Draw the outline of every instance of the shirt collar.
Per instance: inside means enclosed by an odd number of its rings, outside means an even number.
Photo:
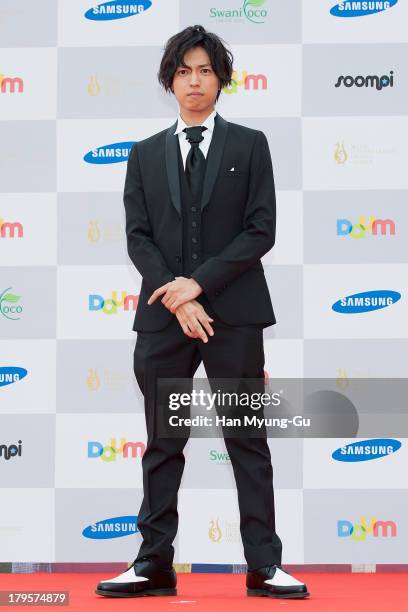
[[[217,111],[213,110],[209,116],[205,120],[205,121],[198,125],[205,126],[210,133],[214,130],[214,121]],[[174,135],[178,134],[183,131],[183,129],[187,127],[192,127],[187,125],[181,117],[179,112],[177,122],[177,126]],[[187,134],[184,135],[187,136]]]

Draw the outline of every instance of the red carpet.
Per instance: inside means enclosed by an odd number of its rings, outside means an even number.
[[[353,574],[313,573],[299,573],[295,576],[306,583],[311,593],[311,598],[303,600],[279,600],[267,598],[250,598],[245,595],[245,574],[178,574],[178,597],[117,599],[100,597],[94,593],[94,587],[99,580],[110,577],[104,574],[50,574],[46,573],[28,574],[0,574],[0,590],[19,590],[30,591],[41,590],[54,591],[61,590],[70,591],[70,606],[45,606],[43,610],[80,610],[117,611],[126,610],[149,611],[175,611],[180,609],[204,612],[235,612],[274,609],[289,611],[302,609],[325,612],[361,612],[365,611],[402,612],[408,610],[408,573]],[[12,606],[17,609],[23,609],[23,606]]]

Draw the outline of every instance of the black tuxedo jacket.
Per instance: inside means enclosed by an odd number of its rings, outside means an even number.
[[[191,275],[201,286],[214,311],[223,322],[232,325],[260,324],[265,327],[276,323],[271,301],[260,258],[273,247],[275,240],[276,214],[275,190],[271,157],[266,137],[263,132],[227,121],[217,113],[215,117],[214,130],[207,156],[201,203],[201,263]],[[161,297],[149,306],[147,300],[155,289],[182,274],[182,228],[180,186],[178,164],[179,135],[174,135],[177,122],[169,128],[134,144],[129,155],[123,196],[125,204],[127,245],[130,258],[143,278],[133,329],[137,331],[157,331],[165,327],[174,316],[161,302]]]

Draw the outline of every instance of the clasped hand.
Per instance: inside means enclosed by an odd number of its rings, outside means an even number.
[[[213,336],[214,332],[210,323],[214,320],[206,314],[203,306],[194,299],[202,293],[202,288],[193,278],[177,277],[174,281],[169,282],[155,290],[146,303],[150,305],[163,294],[164,295],[161,301],[166,308],[176,316],[185,334],[191,338],[200,338],[204,343],[208,342],[207,334]]]
[[[200,285],[193,279],[180,276],[174,280],[169,282],[155,290],[148,300],[147,302],[149,306],[164,293],[164,295],[161,301],[166,308],[174,314],[177,308],[182,304],[198,297],[202,292]]]

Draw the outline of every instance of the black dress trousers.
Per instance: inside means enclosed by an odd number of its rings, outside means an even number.
[[[155,429],[156,378],[192,378],[202,360],[208,378],[264,378],[263,328],[255,325],[237,327],[223,324],[207,306],[207,311],[214,319],[213,328],[215,333],[206,344],[200,340],[187,337],[175,317],[165,329],[157,332],[138,332],[134,355],[134,369],[137,380],[145,399],[145,412],[147,432],[147,445],[142,461],[144,495],[138,517],[138,526],[143,538],[137,558],[148,555],[154,558],[160,566],[169,566],[173,563],[174,549],[172,543],[176,535],[178,526],[177,497],[185,462],[183,451],[188,438],[157,438]],[[271,564],[281,565],[282,543],[275,530],[273,475],[269,448],[266,436],[261,438],[225,438],[225,445],[231,461],[237,488],[240,514],[240,528],[245,557],[249,568],[254,569]]]

